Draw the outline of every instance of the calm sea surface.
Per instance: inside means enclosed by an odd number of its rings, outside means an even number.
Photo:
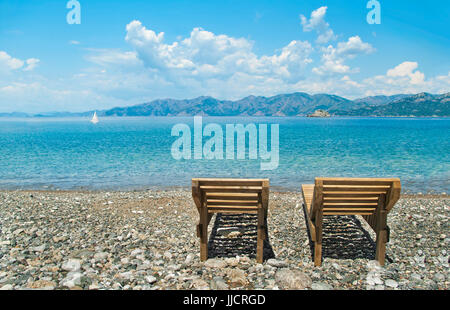
[[[83,118],[49,119],[0,119],[0,189],[141,189],[157,187],[189,187],[191,177],[270,177],[271,186],[298,190],[301,183],[311,183],[316,176],[373,177],[400,177],[405,191],[416,192],[450,192],[450,119],[433,119],[417,118],[405,119],[383,118],[331,118],[327,119],[295,118],[283,118],[203,117],[203,125],[214,123],[221,124],[225,134],[225,124],[279,124],[279,167],[271,171],[260,171],[260,160],[174,160],[171,155],[171,146],[178,137],[171,136],[171,128],[178,123],[185,123],[193,128],[193,117],[156,117],[152,118],[101,118],[99,123],[95,125]]]

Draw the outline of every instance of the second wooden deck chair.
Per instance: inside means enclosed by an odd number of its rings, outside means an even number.
[[[199,224],[197,226],[197,236],[200,237],[200,257],[202,261],[208,259],[208,225],[214,213],[252,213],[258,215],[257,234],[257,251],[256,258],[259,263],[263,263],[263,242],[266,237],[266,223],[268,207],[269,191],[269,179],[206,179],[196,178],[192,180],[192,195],[200,216]]]
[[[306,219],[314,246],[314,262],[316,266],[321,266],[322,246],[322,222],[323,216],[332,215],[361,215],[376,233],[376,251],[375,258],[382,265],[384,265],[385,257],[385,245],[389,240],[389,228],[387,225],[387,214],[398,200],[400,196],[401,186],[399,178],[380,179],[382,178],[315,178],[315,184],[306,184],[302,185],[302,190]]]

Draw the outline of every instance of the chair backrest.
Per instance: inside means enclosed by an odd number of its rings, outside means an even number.
[[[399,199],[401,188],[400,179],[396,178],[316,178],[315,183],[311,213],[314,214],[319,208],[323,211],[323,215],[371,215],[375,213],[381,198],[384,207],[388,213]]]
[[[192,194],[197,207],[200,213],[201,208],[207,207],[209,213],[221,212],[228,213],[242,213],[240,212],[256,213],[259,207],[267,208],[268,204],[269,188],[269,179],[251,179],[195,178],[192,181]]]

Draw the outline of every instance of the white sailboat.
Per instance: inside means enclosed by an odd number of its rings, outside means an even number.
[[[91,123],[96,124],[100,121],[99,120],[95,111],[94,114],[91,120]]]

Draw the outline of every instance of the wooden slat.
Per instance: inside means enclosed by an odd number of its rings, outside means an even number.
[[[241,206],[255,206],[258,204],[258,200],[226,200],[220,199],[222,200],[214,199],[208,199],[207,202],[207,206],[209,207],[215,205],[231,205],[236,206],[234,205]]]
[[[231,186],[229,185],[236,186],[261,186],[262,188],[263,180],[243,179],[201,179],[199,180],[200,186]]]
[[[373,196],[353,197],[335,197],[332,195],[330,196],[324,195],[324,201],[335,201],[339,200],[352,201],[358,201],[362,200],[367,201],[378,201],[379,197],[377,196]]]
[[[230,209],[226,210],[220,209],[216,209],[212,210],[208,209],[208,213],[212,214],[213,213],[217,213],[234,214],[240,214],[244,213],[249,214],[258,214],[258,210],[248,210]]]
[[[265,179],[262,184],[262,192],[258,194],[262,204],[262,208],[264,209],[265,218],[267,218],[269,206],[269,190],[270,184],[269,179]]]
[[[192,196],[195,204],[199,213],[200,213],[201,208],[200,191],[199,185],[198,181],[194,181],[193,179],[192,184]]]
[[[210,206],[207,208],[209,213],[257,213],[258,211],[258,207],[234,206],[223,205],[219,206]]]
[[[260,201],[253,199],[254,200],[247,199],[249,200],[225,199],[217,199],[207,198],[207,203],[213,202],[214,203],[218,202],[227,203],[256,203],[256,204]]]
[[[356,179],[352,178],[346,179],[347,178],[337,179],[327,179],[321,178],[322,181],[323,179],[323,184],[326,185],[354,185],[363,186],[378,185],[378,186],[382,185],[391,187],[393,180],[391,179]]]
[[[378,196],[387,192],[385,191],[356,191],[358,192],[352,191],[324,191],[323,194],[328,197],[360,197],[377,195]]]
[[[302,186],[302,193],[305,204],[305,206],[307,207],[307,211],[309,214],[313,197],[314,185],[315,184],[305,184],[303,185]]]
[[[207,199],[212,199],[241,200],[257,200],[258,198],[258,194],[256,193],[228,193],[206,192],[206,195]]]
[[[378,199],[378,197],[330,197],[324,197],[324,203],[360,203],[364,204],[365,203],[377,203]]]
[[[255,179],[227,178],[192,178],[193,181],[206,182],[227,182],[231,183],[238,182],[263,182],[269,180],[267,179]]]
[[[365,192],[373,190],[381,191],[385,192],[390,189],[390,186],[386,185],[366,185],[362,186],[356,185],[323,185],[323,191],[337,191],[362,192],[360,191]]]
[[[358,207],[375,207],[378,205],[375,201],[375,203],[356,203],[352,202],[352,203],[347,202],[343,203],[331,202],[322,203],[324,207],[341,207],[339,206],[347,207],[353,207],[351,206]]]
[[[262,187],[256,186],[208,186],[204,185],[206,186],[200,186],[200,189],[204,191],[225,192],[232,192],[237,193],[235,192],[246,193],[258,193],[262,191]]]
[[[207,207],[209,208],[207,209],[218,209],[222,208],[227,209],[241,209],[245,210],[258,209],[258,207],[256,206],[248,206],[230,205],[212,205]]]
[[[319,179],[323,181],[342,181],[346,182],[351,181],[362,182],[366,181],[371,182],[375,182],[379,181],[383,182],[391,182],[399,179],[397,178],[381,178],[373,177],[375,178],[369,177],[360,177],[362,178],[354,177],[316,177],[316,179]]]
[[[374,213],[372,212],[364,212],[360,211],[356,212],[352,211],[353,212],[348,211],[344,212],[338,212],[332,211],[334,212],[323,212],[324,217],[325,216],[332,215],[357,215],[366,216],[371,215]]]
[[[394,178],[392,189],[391,189],[387,198],[386,207],[387,212],[389,212],[398,200],[399,200],[401,192],[401,186],[400,179],[396,178],[395,180]]]
[[[338,207],[334,208],[324,207],[323,211],[326,212],[342,212],[340,211],[347,212],[360,212],[358,211],[367,212],[372,212],[376,210],[377,209],[373,207],[371,208],[350,208],[342,208]]]

